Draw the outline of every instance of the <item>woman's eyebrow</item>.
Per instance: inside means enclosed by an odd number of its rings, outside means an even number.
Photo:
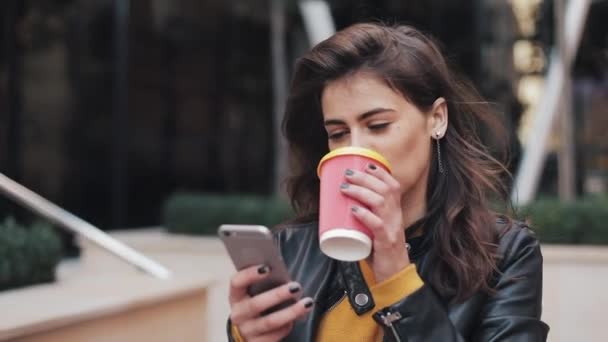
[[[378,107],[370,110],[358,115],[357,119],[358,121],[362,121],[374,115],[390,111],[395,111],[394,109]],[[323,121],[325,126],[332,125],[339,125],[344,124],[344,121],[337,119],[331,119]]]

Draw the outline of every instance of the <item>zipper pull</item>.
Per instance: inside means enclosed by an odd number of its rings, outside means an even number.
[[[387,312],[386,315],[381,315],[381,318],[384,324],[388,327],[392,327],[393,323],[394,322],[401,319],[402,317],[400,313],[398,312],[393,313],[389,312]]]
[[[380,315],[380,317],[384,325],[391,328],[394,337],[396,342],[401,342],[401,340],[398,333],[393,325],[393,322],[400,320],[402,317],[400,313],[398,312],[391,313],[390,311],[386,311],[386,315]]]

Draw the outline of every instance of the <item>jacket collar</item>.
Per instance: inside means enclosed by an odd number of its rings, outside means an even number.
[[[338,261],[338,267],[342,280],[350,305],[357,315],[361,315],[371,310],[376,306],[371,292],[368,285],[365,281],[358,262],[346,262]],[[425,232],[420,236],[408,240],[410,247],[410,258],[411,262],[415,262],[423,255],[427,252],[431,245],[431,235]]]

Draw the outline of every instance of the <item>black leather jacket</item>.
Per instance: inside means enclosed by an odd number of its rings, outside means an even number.
[[[542,291],[542,257],[538,241],[527,227],[514,223],[511,228],[502,233],[499,242],[499,271],[495,285],[496,293],[491,296],[480,293],[459,304],[451,304],[443,300],[428,283],[412,294],[388,307],[381,308],[375,306],[371,293],[356,262],[342,262],[331,259],[321,253],[318,244],[317,223],[310,223],[284,228],[277,233],[279,247],[293,279],[303,285],[303,296],[309,296],[315,299],[314,309],[303,320],[297,321],[285,341],[314,341],[321,318],[339,302],[347,297],[354,311],[359,315],[374,309],[373,319],[384,329],[384,341],[407,341],[411,342],[434,341],[545,341],[549,327],[540,320]],[[427,238],[422,237],[407,240],[411,244],[410,259],[415,263],[422,280],[426,279],[433,264],[428,255],[430,244]],[[356,303],[355,297],[361,294],[367,295],[367,302],[361,306]],[[354,337],[345,336],[345,340],[352,341]],[[497,224],[498,229],[504,229],[504,224]],[[229,332],[229,341],[234,341]]]

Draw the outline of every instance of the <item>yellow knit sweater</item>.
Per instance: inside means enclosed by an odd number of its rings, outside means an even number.
[[[376,283],[373,272],[366,261],[360,261],[360,267],[365,280],[372,294],[375,304],[375,308],[359,316],[353,310],[348,300],[343,300],[330,311],[325,314],[320,324],[317,341],[322,342],[344,341],[344,337],[349,337],[348,341],[359,341],[363,342],[382,341],[383,332],[379,325],[373,320],[372,315],[380,309],[393,304],[412,293],[421,287],[423,283],[416,270],[416,266],[412,264],[390,278],[380,283]]]
[[[359,264],[365,280],[372,294],[375,304],[375,308],[359,316],[353,310],[348,300],[342,300],[322,317],[316,340],[318,342],[344,341],[344,337],[348,337],[348,341],[358,341],[365,342],[382,341],[384,331],[378,326],[371,316],[378,310],[395,303],[422,287],[423,283],[416,270],[416,266],[412,264],[383,282],[376,284],[373,272],[366,261],[360,261]],[[246,342],[240,335],[236,326],[232,326],[232,332],[237,342]]]

